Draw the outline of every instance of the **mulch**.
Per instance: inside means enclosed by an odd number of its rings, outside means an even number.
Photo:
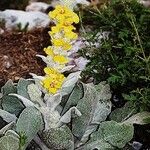
[[[45,64],[41,59],[36,57],[37,54],[44,54],[43,49],[43,48],[48,46],[49,44],[50,46],[50,38],[48,34],[48,29],[36,29],[36,30],[29,32],[4,32],[6,33],[0,35],[0,86],[1,86],[9,79],[13,79],[11,80],[16,81],[20,78],[28,78],[30,77],[29,73],[34,73],[38,75],[43,75],[43,69],[45,65]]]

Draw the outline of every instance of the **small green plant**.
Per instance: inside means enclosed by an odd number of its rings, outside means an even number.
[[[83,22],[90,20],[93,24],[94,28],[88,40],[92,43],[96,42],[100,44],[99,48],[89,45],[85,49],[81,50],[81,54],[91,61],[89,62],[83,76],[93,76],[97,83],[106,79],[110,85],[112,90],[121,93],[128,95],[128,96],[123,97],[127,100],[132,99],[133,102],[137,104],[137,109],[143,110],[147,110],[150,106],[150,84],[149,80],[150,74],[150,41],[149,43],[150,35],[149,25],[150,23],[150,9],[146,8],[137,2],[137,0],[113,0],[107,7],[100,10],[91,11],[87,11],[83,16]],[[108,33],[108,39],[107,37],[91,41],[94,39],[98,32],[101,33]],[[94,35],[93,31],[95,31]]]
[[[22,24],[20,23],[18,24],[17,25],[17,29],[16,30],[20,32],[27,32],[28,30],[29,23],[26,24],[24,28],[22,28]]]

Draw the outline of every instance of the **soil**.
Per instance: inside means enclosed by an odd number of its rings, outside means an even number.
[[[1,86],[9,79],[13,79],[11,80],[16,81],[20,78],[28,78],[30,77],[29,73],[34,73],[38,75],[42,75],[43,73],[43,69],[45,65],[40,58],[36,57],[37,54],[44,54],[43,49],[43,48],[48,46],[49,44],[50,46],[50,38],[48,34],[48,29],[36,29],[36,30],[29,32],[5,32],[4,34],[0,35],[0,86]]]

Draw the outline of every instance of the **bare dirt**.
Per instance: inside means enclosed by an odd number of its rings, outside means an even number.
[[[1,86],[9,79],[13,79],[11,80],[16,81],[20,78],[26,78],[30,77],[29,73],[34,73],[38,75],[42,75],[43,73],[43,69],[45,65],[42,61],[41,59],[36,57],[37,54],[44,54],[43,49],[45,47],[49,45],[50,43],[50,38],[48,34],[48,29],[37,29],[31,32],[4,32],[6,33],[0,35],[0,86]]]

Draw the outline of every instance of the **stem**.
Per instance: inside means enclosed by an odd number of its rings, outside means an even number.
[[[137,38],[138,41],[141,49],[141,51],[146,62],[147,59],[145,54],[144,51],[141,40],[139,35],[138,30],[134,22],[133,17],[132,15],[131,18],[131,22],[135,31]]]
[[[84,34],[85,36],[86,34],[86,32],[83,26],[82,17],[81,18],[81,13],[79,11],[79,16],[81,24],[81,28]]]
[[[148,63],[149,62],[149,58],[146,57],[142,44],[142,42],[140,38],[139,33],[134,21],[133,16],[129,16],[126,12],[127,17],[128,17],[132,20],[129,21],[131,24],[134,30],[138,41],[140,46],[141,51],[142,53],[143,57],[142,59],[139,55],[138,57],[143,60],[146,64],[147,71],[150,76],[150,67]],[[129,11],[129,7],[127,6],[125,7],[127,7],[126,11],[128,12]],[[122,1],[125,6],[125,1],[123,0]]]
[[[149,58],[146,57],[142,44],[142,42],[140,38],[138,30],[133,19],[133,16],[129,16],[129,17],[131,20],[131,24],[135,32],[137,39],[139,43],[140,47],[143,57],[142,59],[140,56],[137,57],[141,58],[141,60],[143,60],[145,62],[148,74],[150,75],[150,68],[148,62],[149,62]],[[128,15],[127,14],[127,16],[128,16]]]
[[[39,137],[38,134],[34,139],[34,141],[38,144],[41,149],[42,150],[50,150],[43,142]]]

